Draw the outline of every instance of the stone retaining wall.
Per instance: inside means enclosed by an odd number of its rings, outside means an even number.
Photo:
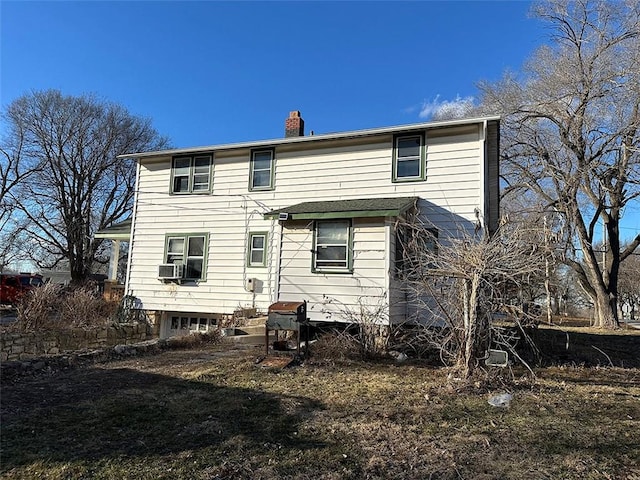
[[[66,352],[98,349],[120,345],[134,344],[157,338],[159,333],[157,326],[145,324],[121,324],[92,329],[72,329],[53,332],[15,333],[2,332],[0,343],[0,362],[29,360],[46,355],[56,355]]]

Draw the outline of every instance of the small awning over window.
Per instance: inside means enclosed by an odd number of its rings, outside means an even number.
[[[393,198],[376,198],[306,202],[275,210],[264,214],[265,219],[275,218],[290,220],[325,219],[350,218],[377,217],[397,217],[415,206],[420,197],[397,197]]]
[[[130,218],[121,222],[112,225],[112,226],[99,230],[95,233],[94,237],[100,239],[105,239],[130,241],[131,227],[132,223]]]

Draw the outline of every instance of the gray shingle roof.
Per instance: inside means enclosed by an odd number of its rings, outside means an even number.
[[[265,218],[278,218],[282,215],[287,214],[287,220],[295,220],[333,218],[391,217],[398,216],[415,206],[419,197],[395,197],[393,198],[375,198],[339,200],[306,202],[275,210],[264,214]]]

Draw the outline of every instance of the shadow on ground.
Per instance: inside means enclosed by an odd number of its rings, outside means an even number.
[[[528,361],[543,366],[570,364],[590,367],[597,366],[604,366],[628,368],[640,368],[640,335],[622,331],[618,334],[606,334],[582,332],[571,329],[563,330],[559,328],[538,328],[527,331],[542,355],[536,359],[530,350],[523,352]]]
[[[303,450],[326,447],[298,435],[296,429],[300,421],[322,407],[321,403],[303,397],[280,395],[255,390],[222,386],[206,380],[188,380],[126,368],[84,368],[51,377],[34,379],[3,387],[2,404],[1,473],[36,462],[90,462],[106,458],[166,455],[206,448],[219,449],[250,449],[255,447]]]

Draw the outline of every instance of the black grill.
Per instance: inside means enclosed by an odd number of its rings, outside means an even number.
[[[283,301],[274,303],[268,308],[268,315],[266,323],[266,352],[268,355],[269,347],[269,331],[272,330],[276,332],[276,341],[274,345],[278,343],[279,331],[283,330],[288,331],[295,331],[297,339],[297,351],[300,352],[300,335],[301,325],[308,324],[306,316],[307,310],[307,305],[306,301],[300,302],[289,302]]]

